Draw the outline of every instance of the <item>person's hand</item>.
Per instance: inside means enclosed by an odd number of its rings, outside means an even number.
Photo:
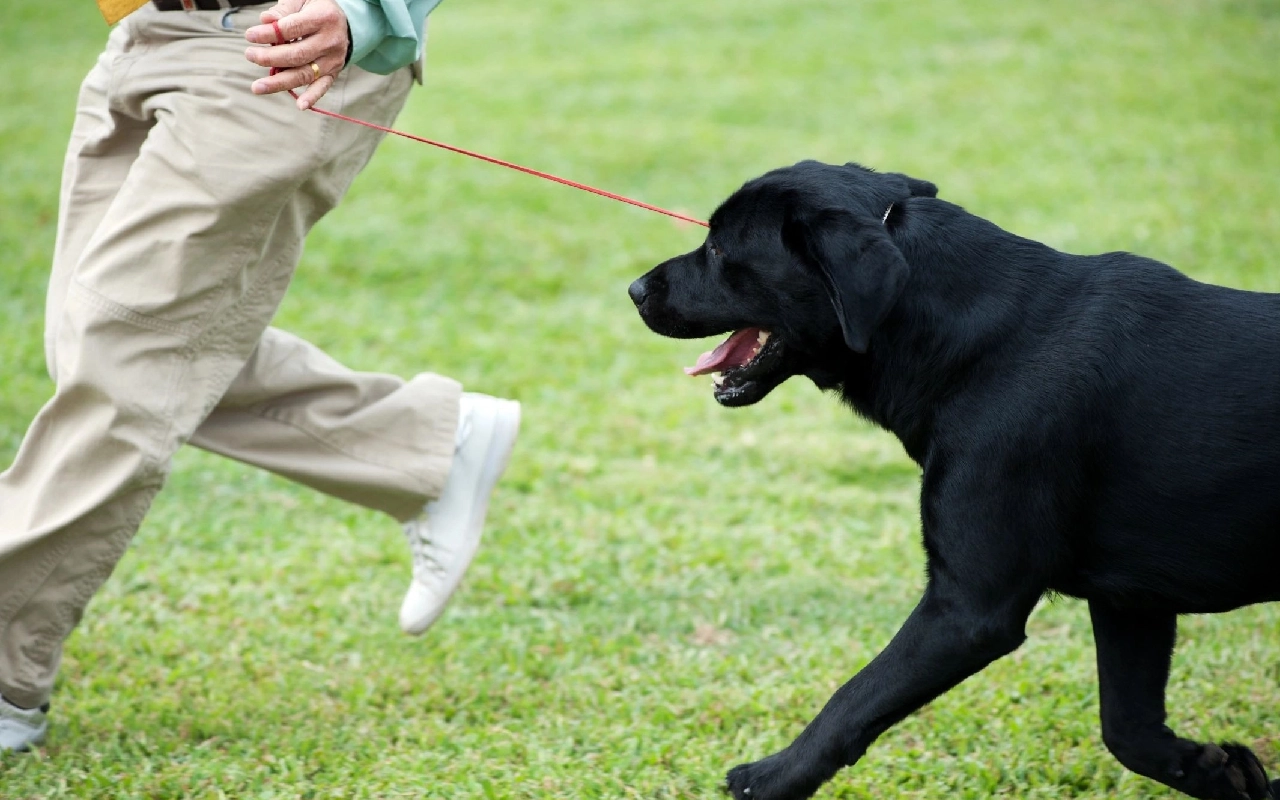
[[[262,24],[248,28],[244,36],[250,42],[271,47],[250,47],[246,52],[247,60],[264,67],[275,68],[276,73],[253,82],[251,89],[256,94],[265,94],[307,87],[298,97],[297,106],[305,111],[327,92],[345,63],[349,45],[347,21],[344,13],[335,0],[280,0],[277,4],[260,15]]]

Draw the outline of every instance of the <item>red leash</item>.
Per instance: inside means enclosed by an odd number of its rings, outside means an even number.
[[[710,228],[708,223],[685,215],[604,190],[485,155],[348,116],[318,108],[313,105],[308,108],[314,112],[413,140],[555,182],[672,217],[676,219]],[[278,21],[271,21],[277,40],[276,44],[284,44],[286,40],[282,33]],[[288,90],[289,95],[296,99],[297,95],[294,90]],[[278,74],[279,68],[272,68],[270,74]]]
[[[563,178],[544,172],[429,139],[319,108],[313,105],[308,109],[314,112],[413,140],[555,182],[672,217],[676,219],[709,228],[709,223],[685,215],[604,190]],[[290,89],[289,94],[296,98],[294,91]]]

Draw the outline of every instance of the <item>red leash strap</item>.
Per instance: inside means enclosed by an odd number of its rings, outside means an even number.
[[[588,192],[672,217],[676,219],[709,228],[709,223],[685,215],[614,193],[537,170],[429,139],[400,131],[334,112],[311,106],[309,110],[320,114],[350,122],[464,155]],[[296,98],[296,94],[292,90],[288,93]]]

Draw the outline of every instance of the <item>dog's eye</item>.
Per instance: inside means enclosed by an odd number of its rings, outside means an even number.
[[[706,246],[708,254],[717,259],[722,256],[722,252],[713,242],[707,242]]]

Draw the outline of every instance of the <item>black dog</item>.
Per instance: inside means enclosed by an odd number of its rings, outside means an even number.
[[[854,764],[878,735],[919,707],[1022,644],[1027,616],[1046,591],[1087,599],[1096,636],[1103,740],[1124,766],[1195,797],[1241,800],[1280,796],[1252,751],[1238,744],[1204,744],[1179,738],[1165,724],[1165,690],[1179,614],[1219,612],[1280,597],[1280,297],[1198,283],[1162,263],[1125,253],[1076,257],[1016,236],[937,198],[935,185],[898,174],[805,162],[748,182],[714,213],[705,244],[654,269],[630,285],[630,294],[647,326],[666,337],[691,338],[737,332],[689,372],[719,372],[714,397],[727,407],[754,404],[791,375],[804,375],[895,435],[923,471],[921,510],[929,583],[917,607],[884,651],[840,689],[789,748],[728,772],[728,790],[739,800],[807,798],[841,767]]]

